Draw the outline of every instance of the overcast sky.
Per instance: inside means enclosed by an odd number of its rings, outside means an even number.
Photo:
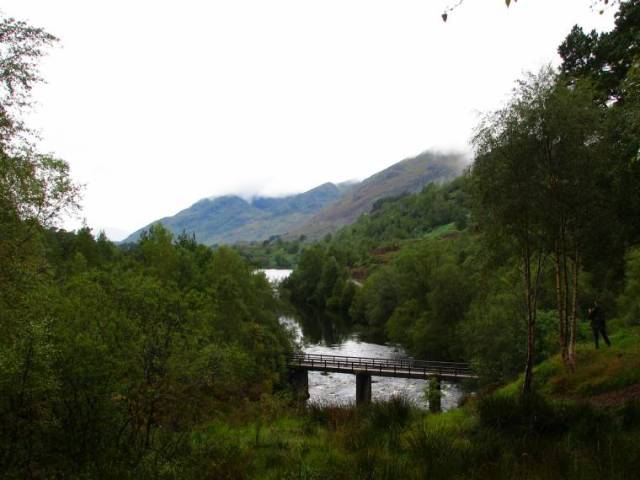
[[[591,0],[521,0],[507,9],[503,0],[467,0],[443,22],[439,14],[458,0],[229,0],[221,1],[101,0],[2,0],[1,12],[44,28],[62,40],[41,66],[48,83],[34,92],[40,106],[28,121],[43,134],[42,149],[69,161],[74,178],[85,185],[82,215],[88,225],[117,239],[162,216],[171,215],[204,197],[229,193],[277,195],[304,191],[321,183],[365,177],[400,160],[428,149],[469,151],[468,140],[480,112],[498,108],[507,98],[515,80],[525,71],[538,69],[547,62],[558,63],[556,48],[575,23],[600,30],[612,28],[612,11],[600,15],[590,8]]]

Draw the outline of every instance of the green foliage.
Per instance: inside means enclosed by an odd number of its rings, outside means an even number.
[[[594,30],[588,33],[584,33],[583,29],[576,25],[557,50],[564,61],[561,67],[562,73],[572,79],[581,78],[586,78],[596,85],[599,91],[601,101],[624,98],[624,90],[621,85],[631,66],[634,58],[640,54],[640,47],[637,42],[640,20],[640,4],[635,0],[619,1],[619,9],[615,16],[615,28],[608,32],[599,33]]]
[[[626,258],[625,284],[623,292],[619,298],[619,304],[618,308],[621,316],[628,324],[640,324],[640,247],[635,247],[628,252]]]
[[[512,378],[520,372],[524,363],[526,343],[526,324],[522,319],[522,301],[518,291],[512,287],[517,280],[518,273],[512,268],[505,267],[494,272],[492,276],[483,280],[479,293],[470,306],[469,311],[460,331],[462,343],[464,344],[467,357],[472,360],[472,365],[482,378],[499,383]]]
[[[45,54],[45,48],[54,44],[57,40],[54,36],[39,28],[35,28],[22,21],[11,18],[1,18],[0,23],[0,39],[3,47],[0,56],[0,143],[5,151],[8,145],[21,140],[16,138],[17,134],[27,130],[20,117],[23,110],[32,104],[31,91],[34,86],[42,81],[38,69],[38,62]]]
[[[495,394],[485,396],[478,401],[477,408],[480,425],[489,428],[502,430],[516,435],[531,434],[551,434],[568,429],[568,425],[558,417],[557,412],[544,398],[536,393],[526,397],[521,397],[514,395]]]
[[[425,388],[425,396],[428,402],[429,406],[429,410],[432,412],[441,412],[441,404],[442,394],[440,380],[434,377],[429,379]]]
[[[261,242],[241,243],[236,243],[230,247],[237,252],[249,263],[259,268],[285,269],[294,268],[298,263],[300,251],[304,247],[302,240],[284,240],[279,236],[275,236],[267,240]]]
[[[272,289],[264,275],[258,275],[235,253],[225,248],[214,251],[183,238],[176,239],[160,226],[154,226],[136,247],[122,252],[102,238],[95,240],[87,229],[74,234],[51,230],[41,237],[51,273],[30,286],[20,304],[4,304],[0,312],[6,335],[0,345],[1,383],[0,408],[2,424],[0,468],[15,474],[44,466],[51,472],[99,472],[114,464],[126,468],[130,462],[138,463],[143,471],[148,463],[168,462],[163,441],[173,442],[215,412],[216,406],[231,401],[255,400],[281,382],[285,356],[289,349],[289,336],[279,324]]]
[[[588,262],[615,243],[612,232],[616,230],[616,215],[613,202],[608,201],[612,192],[612,159],[608,154],[602,126],[606,111],[593,102],[595,93],[588,83],[579,81],[569,85],[562,82],[551,68],[546,68],[536,75],[531,74],[519,83],[509,104],[491,115],[479,127],[474,142],[477,154],[471,173],[475,215],[485,234],[497,241],[512,242],[517,248],[522,275],[521,287],[525,301],[524,316],[527,320],[527,344],[523,393],[531,393],[532,369],[536,355],[536,323],[541,281],[547,256],[552,257],[556,278],[556,309],[559,320],[559,340],[563,359],[569,368],[575,368],[578,300],[581,286],[579,279],[583,264]]]
[[[465,204],[464,177],[440,186],[430,184],[417,194],[409,194],[376,202],[372,214],[363,216],[351,226],[341,230],[327,242],[316,244],[303,250],[297,268],[283,285],[294,303],[305,307],[324,308],[349,316],[366,327],[368,335],[391,340],[403,344],[418,355],[460,357],[460,348],[450,345],[457,325],[463,316],[471,295],[468,277],[461,272],[468,242],[462,238],[450,244],[443,239],[457,235],[457,230],[451,226],[457,221],[461,227],[465,225],[468,214]],[[401,230],[400,238],[425,237],[421,241],[404,245],[396,256],[392,254],[396,248],[384,243],[396,239]],[[349,278],[350,271],[374,270],[363,284]],[[435,230],[442,230],[438,235],[431,235]]]
[[[435,415],[414,409],[401,398],[360,406],[349,405],[325,406],[315,404],[296,410],[285,402],[269,400],[262,418],[259,448],[255,448],[255,418],[226,412],[198,429],[184,448],[184,453],[189,460],[172,464],[183,478],[208,474],[218,477],[280,478],[379,479],[410,478],[581,478],[632,478],[640,465],[638,406],[633,400],[605,410],[582,402],[562,401],[536,394],[522,400],[517,386],[511,389],[473,399],[463,408]],[[624,341],[625,349],[637,348],[637,336]],[[552,363],[567,375],[566,370],[554,359],[541,364],[540,369]],[[537,382],[554,382],[553,378],[537,374]],[[538,384],[538,391],[549,391],[549,385]],[[578,369],[584,368],[585,362],[579,361]]]
[[[640,224],[637,213],[640,208],[640,197],[638,187],[640,176],[640,165],[637,161],[640,144],[639,116],[638,63],[640,48],[637,40],[640,21],[640,3],[636,0],[619,1],[619,10],[616,14],[615,27],[609,32],[598,33],[594,31],[586,33],[576,25],[558,50],[563,60],[561,67],[563,80],[571,84],[587,81],[595,90],[594,97],[606,112],[603,134],[609,156],[612,160],[609,166],[614,184],[611,195],[605,200],[615,205],[620,224],[616,229],[620,233],[616,247],[619,259],[623,249],[628,245],[622,240],[631,238],[632,244],[640,241]]]
[[[371,213],[362,216],[353,224],[338,231],[334,236],[333,243],[349,253],[354,260],[364,262],[371,251],[388,243],[400,240],[418,238],[427,235],[439,227],[453,223],[460,231],[466,227],[469,214],[465,190],[466,178],[461,176],[453,181],[439,185],[432,183],[426,185],[420,193],[381,199],[374,203]]]
[[[11,18],[0,18],[0,285],[0,304],[15,304],[15,295],[23,294],[23,289],[33,282],[42,270],[40,246],[36,240],[37,235],[43,226],[50,226],[57,220],[60,213],[75,210],[77,205],[79,189],[70,179],[68,166],[64,161],[39,153],[33,144],[33,134],[23,122],[22,115],[32,103],[30,94],[35,85],[41,82],[37,62],[45,54],[45,48],[55,42],[55,38],[41,29],[31,27],[25,23]]]
[[[219,478],[321,478],[325,479],[466,478],[632,478],[640,461],[637,439],[638,431],[633,420],[637,414],[637,408],[630,404],[618,410],[602,411],[584,405],[553,402],[534,396],[526,406],[516,397],[486,397],[477,407],[433,415],[407,408],[399,399],[375,403],[367,407],[343,406],[310,406],[306,411],[297,413],[282,404],[274,416],[264,424],[259,448],[253,448],[255,431],[241,420],[217,420],[200,429],[188,449],[190,469],[175,469],[184,477],[209,474]]]
[[[386,330],[391,340],[407,346],[410,352],[420,358],[447,359],[461,359],[462,351],[457,330],[464,318],[474,292],[469,273],[463,273],[470,245],[461,237],[457,241],[425,240],[402,250],[389,265],[380,269],[366,281],[363,291],[371,289],[375,292],[368,303],[372,306],[364,313],[368,321],[377,321],[386,324]],[[391,299],[382,292],[391,290],[391,284],[396,292],[395,299]],[[383,282],[387,282],[389,288],[385,288]]]
[[[304,307],[322,308],[326,307],[331,310],[338,311],[346,307],[349,299],[352,295],[352,287],[348,287],[346,267],[339,262],[337,257],[338,253],[332,249],[316,244],[302,251],[297,269],[283,282],[282,286],[289,291],[291,300],[298,305]]]

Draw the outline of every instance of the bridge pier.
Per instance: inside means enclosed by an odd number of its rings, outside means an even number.
[[[308,370],[304,369],[291,369],[289,372],[289,382],[293,389],[297,400],[304,401],[309,398],[308,381]]]
[[[371,375],[367,373],[356,373],[356,403],[357,405],[371,402]]]
[[[433,413],[441,412],[441,400],[442,396],[441,385],[441,380],[439,376],[434,376],[429,380],[428,385],[428,389],[427,396],[429,411]]]

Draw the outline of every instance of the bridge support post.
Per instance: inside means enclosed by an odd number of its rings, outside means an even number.
[[[291,369],[289,372],[289,382],[293,389],[297,400],[302,401],[306,401],[309,397],[308,382],[308,371],[304,369]]]
[[[371,375],[366,373],[356,373],[356,403],[357,405],[371,402]]]
[[[428,388],[428,403],[429,411],[433,413],[437,413],[441,411],[441,399],[442,395],[441,388],[441,378],[436,376],[429,379]]]

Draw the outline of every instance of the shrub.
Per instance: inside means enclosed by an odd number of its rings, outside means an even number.
[[[478,414],[481,426],[513,433],[522,433],[549,434],[561,432],[567,430],[566,419],[561,415],[540,395],[534,393],[525,398],[515,395],[494,394],[481,397],[477,403]]]
[[[377,430],[385,430],[398,428],[407,424],[410,420],[413,408],[410,402],[406,397],[400,395],[396,395],[387,400],[375,402],[365,407],[365,416],[370,422],[372,427]]]

